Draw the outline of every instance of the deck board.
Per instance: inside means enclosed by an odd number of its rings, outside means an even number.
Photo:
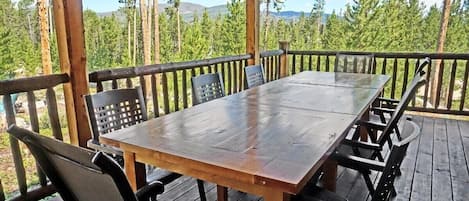
[[[397,193],[396,200],[401,201],[409,200],[411,193],[412,187],[412,183],[414,179],[414,175],[415,171],[417,155],[419,146],[420,139],[419,137],[412,145],[408,147],[407,154],[401,166],[401,170],[402,174],[401,179],[397,180],[395,183]],[[413,116],[413,121],[417,123],[421,128],[423,124],[423,117]]]
[[[431,200],[431,191],[432,171],[433,149],[433,142],[434,118],[424,118],[423,122],[422,131],[419,142],[419,146],[416,161],[416,165],[414,175],[414,179],[412,185],[411,196],[410,194],[411,200],[420,201],[418,200],[426,201]],[[414,142],[411,146],[415,146]],[[401,178],[397,179],[400,180]]]

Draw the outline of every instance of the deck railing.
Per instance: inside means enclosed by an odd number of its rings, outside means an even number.
[[[17,124],[17,119],[22,115],[16,114],[14,102],[11,99],[14,94],[26,93],[27,105],[23,105],[27,110],[28,115],[21,117],[25,120],[24,126],[38,133],[42,133],[41,124],[46,123],[54,139],[63,140],[62,125],[66,125],[66,120],[60,118],[59,112],[59,108],[55,88],[69,82],[69,78],[67,74],[57,74],[10,80],[0,81],[0,96],[3,96],[3,102],[6,114],[6,120],[8,125]],[[46,197],[56,192],[55,189],[47,179],[38,166],[31,167],[31,162],[34,162],[30,153],[21,145],[16,138],[3,136],[9,140],[9,148],[12,155],[12,162],[16,171],[14,176],[8,173],[8,177],[16,177],[17,188],[17,192],[11,193],[11,189],[7,189],[9,193],[9,200],[38,200]],[[3,187],[0,183],[0,200],[5,200],[5,196]],[[40,184],[28,187],[32,180],[36,180]],[[12,167],[4,163],[12,163],[3,160],[2,159],[3,167]],[[45,98],[39,101],[38,96]],[[39,107],[38,104],[44,105],[46,107]],[[10,179],[9,182],[15,182]]]
[[[139,84],[144,90],[149,112],[153,118],[186,108],[192,105],[190,78],[201,74],[218,72],[222,74],[227,94],[237,93],[245,89],[244,68],[253,57],[247,54],[192,61],[102,70],[90,73],[89,78],[90,82],[96,86],[96,91],[133,87]],[[415,67],[422,58],[428,56],[433,60],[428,71],[435,69],[436,63],[440,62],[441,74],[437,75],[427,74],[429,80],[438,79],[442,82],[435,87],[438,99],[432,100],[431,93],[432,89],[431,84],[427,84],[412,103],[410,109],[418,111],[448,114],[456,114],[469,115],[469,110],[466,109],[466,91],[469,72],[469,54],[431,54],[409,53],[373,53],[376,58],[372,68],[374,73],[391,75],[391,79],[382,95],[388,97],[399,98],[414,75]],[[26,92],[31,129],[39,131],[38,116],[35,105],[36,101],[35,94],[39,92],[46,97],[48,116],[51,121],[52,132],[54,137],[61,139],[60,122],[56,114],[57,104],[54,88],[68,82],[68,76],[61,74],[6,81],[0,81],[0,96],[4,96],[4,100],[7,110],[8,123],[12,124],[15,115],[13,111],[14,106],[11,101],[11,94]],[[324,71],[334,71],[334,64],[336,52],[328,51],[295,51],[273,50],[261,53],[260,62],[264,65],[266,81],[272,81],[280,78],[281,70],[287,69],[286,74],[291,75],[305,70]],[[10,148],[13,154],[18,185],[18,192],[11,200],[38,199],[55,192],[53,188],[47,181],[42,173],[36,172],[40,184],[28,189],[26,181],[24,159],[21,154],[21,148],[16,140],[10,138]],[[368,52],[339,52],[343,53],[368,54]]]
[[[252,58],[250,54],[245,55],[231,56],[194,61],[160,64],[126,68],[103,70],[90,73],[89,77],[90,83],[96,83],[98,91],[110,89],[127,88],[132,87],[137,84],[142,86],[147,102],[149,113],[156,117],[186,108],[192,106],[191,85],[191,77],[206,73],[213,73],[218,72],[222,75],[225,87],[225,90],[228,95],[244,90],[244,67],[247,66],[248,60]]]
[[[393,53],[371,52],[349,52],[327,51],[288,51],[289,58],[289,73],[292,74],[307,70],[334,72],[335,55],[338,53],[349,54],[373,54],[375,57],[372,70],[373,73],[390,75],[391,79],[385,89],[384,96],[399,99],[403,94],[408,84],[413,77],[415,70],[421,59],[428,57],[432,58],[428,69],[427,78],[428,82],[411,103],[409,109],[414,111],[438,113],[443,114],[469,115],[469,111],[466,99],[469,97],[466,93],[467,89],[469,70],[469,54],[451,54],[445,53],[441,54],[415,53]],[[437,65],[441,68],[439,74],[434,74]],[[436,86],[432,86],[434,79],[438,80]]]

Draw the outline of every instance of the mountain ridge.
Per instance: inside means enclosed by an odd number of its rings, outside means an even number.
[[[179,9],[182,16],[186,21],[191,21],[194,15],[198,15],[200,18],[203,13],[206,9],[210,18],[215,18],[219,15],[223,15],[229,12],[227,5],[220,5],[208,7],[199,4],[186,2],[181,2]],[[303,15],[308,17],[311,13],[310,12],[294,11],[288,10],[290,11],[270,12],[272,17],[288,20],[293,20],[298,18]],[[110,16],[114,13],[120,19],[125,19],[119,11],[110,11],[108,12],[101,12],[96,14],[101,17]],[[160,13],[165,12],[165,9],[171,5],[164,3],[159,5],[158,9]],[[324,24],[330,14],[324,14],[322,21]]]

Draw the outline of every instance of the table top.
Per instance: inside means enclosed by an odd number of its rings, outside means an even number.
[[[189,166],[200,171],[206,171],[234,180],[274,187],[290,193],[297,193],[324,162],[330,154],[345,136],[346,132],[379,94],[389,77],[380,75],[366,75],[339,73],[333,77],[330,73],[304,72],[294,76],[271,82],[258,87],[151,120],[100,137],[101,142],[122,148],[125,151],[136,153],[137,161],[139,153],[152,154],[155,160],[164,160],[182,166]],[[172,171],[191,176],[191,172],[183,168],[176,168]],[[361,88],[352,86],[356,84],[351,77],[360,78],[355,82],[363,84]],[[324,80],[323,84],[315,84],[316,77]]]

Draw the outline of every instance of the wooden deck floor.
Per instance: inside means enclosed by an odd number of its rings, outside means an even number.
[[[414,121],[418,123],[421,127],[423,132],[420,138],[412,143],[408,150],[408,153],[402,166],[402,174],[395,183],[399,195],[393,200],[432,201],[469,201],[469,122],[416,116],[413,116]],[[339,168],[337,183],[337,193],[347,198],[351,201],[361,201],[369,199],[369,195],[361,175],[354,171],[349,169]],[[195,180],[187,177],[182,178],[166,186],[165,192],[157,200],[172,201],[186,201],[199,200],[199,198]],[[233,190],[229,190],[229,200],[263,200],[259,197],[243,193]],[[214,185],[206,183],[207,198],[211,201],[216,200],[216,189]]]

